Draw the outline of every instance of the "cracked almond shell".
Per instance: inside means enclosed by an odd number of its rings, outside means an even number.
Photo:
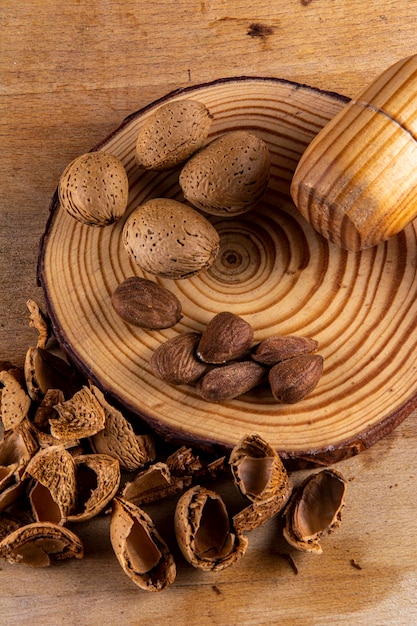
[[[10,430],[18,426],[28,414],[31,404],[31,400],[27,393],[18,380],[11,371],[3,370],[0,373],[0,383],[2,387],[0,390],[0,412],[2,424],[5,431]]]
[[[50,566],[52,560],[62,560],[70,558],[83,558],[84,551],[82,542],[73,532],[66,528],[49,522],[35,522],[18,528],[9,534],[0,541],[0,557],[11,563],[20,563],[36,567]]]
[[[50,419],[50,430],[52,435],[58,439],[67,440],[73,438],[83,438],[91,436],[102,430],[105,425],[105,413],[103,408],[91,389],[84,385],[80,390],[75,393],[70,399],[54,406],[58,415],[56,419]]]
[[[39,403],[49,388],[60,389],[64,392],[65,399],[69,399],[80,387],[80,381],[78,376],[74,370],[64,359],[50,351],[39,347],[29,347],[26,353],[24,368],[27,389],[31,399]]]
[[[121,476],[119,461],[110,456],[101,454],[85,454],[74,457],[75,466],[76,488],[76,503],[71,512],[67,517],[67,522],[79,522],[88,520],[103,511],[117,493],[120,483]]]
[[[320,539],[323,535],[332,533],[341,523],[342,511],[345,504],[346,482],[341,473],[333,469],[326,469],[308,476],[294,492],[285,510],[285,521],[284,536],[290,545],[302,551],[322,554]]]
[[[51,522],[57,524],[64,524],[68,516],[74,508],[76,501],[77,486],[76,482],[74,457],[62,446],[51,446],[39,450],[26,467],[25,475],[29,476],[34,479],[30,490],[29,497],[34,517],[39,522]]]
[[[218,571],[234,564],[243,557],[246,552],[248,542],[246,538],[231,531],[229,516],[225,505],[219,494],[198,485],[186,491],[179,499],[176,507],[174,520],[175,532],[178,544],[184,557],[193,567],[207,571]]]
[[[121,492],[121,496],[130,502],[139,506],[160,500],[173,495],[184,490],[184,487],[190,485],[191,481],[191,477],[179,477],[171,474],[170,470],[167,464],[162,462],[156,462],[148,468],[138,473],[133,480],[126,483]]]
[[[174,582],[176,575],[176,568],[174,560],[165,542],[160,535],[148,514],[138,507],[122,498],[118,497],[113,500],[113,507],[110,525],[110,537],[112,546],[116,556],[123,570],[133,583],[142,589],[153,592],[162,591]]]
[[[90,437],[90,442],[93,449],[96,453],[108,454],[118,460],[122,469],[130,471],[136,470],[143,467],[146,463],[153,461],[155,457],[155,450],[154,439],[151,433],[140,435],[135,434],[134,429],[121,412],[111,405],[106,401],[103,393],[96,387],[92,385],[92,392],[102,407],[104,412],[105,419],[103,429]]]
[[[282,502],[283,507],[291,492],[291,484],[286,470],[277,452],[256,433],[245,437],[234,447],[229,458],[229,462],[235,484],[242,494],[255,503],[263,503],[273,500]]]

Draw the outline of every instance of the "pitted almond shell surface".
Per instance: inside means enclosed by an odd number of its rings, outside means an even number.
[[[103,408],[91,389],[84,385],[80,390],[75,393],[70,399],[62,403],[58,403],[55,407],[58,414],[57,419],[50,419],[50,426],[51,434],[58,439],[68,440],[70,438],[83,438],[91,436],[102,430],[105,425],[105,413]]]
[[[179,180],[184,196],[192,205],[205,212],[213,215],[228,216],[235,216],[246,212],[253,208],[262,197],[268,184],[270,171],[270,154],[266,143],[254,133],[242,130],[237,130],[228,132],[212,141],[189,159],[182,169]]]
[[[105,417],[104,428],[92,436],[90,440],[93,450],[97,453],[107,454],[115,458],[119,461],[121,468],[130,471],[137,470],[155,459],[155,451],[154,438],[151,433],[140,435],[135,434],[134,429],[121,412],[107,402],[102,392],[96,387],[92,385],[92,391],[95,397],[103,409]]]
[[[105,226],[113,223],[123,216],[127,208],[129,189],[128,177],[122,162],[114,155],[101,151],[95,151],[81,155],[69,163],[61,175],[58,185],[58,192],[60,204],[73,218],[82,223],[91,226]]]
[[[207,137],[211,125],[212,117],[208,109],[203,103],[193,100],[183,99],[164,104],[156,109],[145,121],[139,132],[136,145],[136,161],[140,168],[154,170],[164,170],[172,168],[182,163],[201,147]]]
[[[16,428],[27,415],[31,404],[31,399],[26,392],[18,380],[11,371],[5,370],[0,370],[0,381],[1,385],[0,394],[0,415],[4,430],[10,430]]]
[[[129,216],[124,224],[122,236],[124,246],[131,260],[143,270],[154,275],[175,280],[184,279],[193,276],[210,267],[216,258],[220,244],[219,235],[215,228],[203,215],[193,208],[179,201],[168,198],[153,198],[138,206]]]
[[[34,479],[29,496],[34,517],[38,522],[52,522],[56,524],[63,524],[75,506],[77,489],[75,470],[75,463],[72,455],[62,446],[51,446],[39,450],[31,460],[26,468],[25,475]]]

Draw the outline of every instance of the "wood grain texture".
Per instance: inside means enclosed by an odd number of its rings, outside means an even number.
[[[379,244],[405,229],[417,216],[416,172],[417,153],[416,128],[417,56],[412,55],[388,68],[368,87],[349,102],[311,142],[300,160],[292,180],[291,193],[296,205],[302,214],[317,230],[331,241],[344,248],[352,251],[364,249]]]
[[[375,4],[358,0],[258,0],[250,4],[239,0],[220,0],[139,2],[135,0],[57,3],[50,0],[3,0],[0,9],[0,95],[1,121],[0,182],[1,187],[0,246],[1,297],[0,357],[22,365],[27,346],[34,343],[34,331],[29,326],[25,301],[30,296],[42,302],[42,290],[36,286],[36,268],[39,242],[49,214],[49,202],[65,164],[107,136],[126,116],[175,88],[238,75],[280,77],[353,96],[388,66],[416,51],[415,4],[412,0],[384,0]],[[1,564],[0,613],[4,626],[26,623],[52,625],[119,623],[148,625],[165,622],[174,615],[177,624],[271,624],[283,622],[291,625],[362,624],[411,624],[416,621],[417,541],[415,490],[415,449],[417,437],[417,420],[415,411],[392,433],[361,454],[336,466],[350,479],[347,504],[341,528],[323,544],[324,554],[316,558],[292,552],[277,536],[277,519],[251,534],[248,556],[234,569],[207,576],[195,571],[178,558],[178,582],[160,595],[142,593],[128,581],[114,559],[108,539],[108,519],[104,517],[80,526],[79,531],[86,544],[86,559],[39,571]],[[167,520],[162,524],[170,541],[172,504],[154,511]],[[296,575],[285,555],[290,552],[298,571]]]
[[[208,141],[226,131],[241,129],[256,133],[268,146],[271,156],[271,173],[268,190],[257,208],[242,216],[210,219],[220,236],[220,250],[212,267],[186,280],[156,279],[177,296],[182,305],[183,318],[173,328],[156,333],[125,324],[111,306],[111,295],[118,285],[132,275],[155,279],[131,263],[120,237],[126,218],[107,228],[92,228],[71,219],[58,203],[53,203],[51,218],[43,242],[39,273],[56,336],[83,373],[130,411],[149,422],[158,432],[170,439],[201,446],[231,448],[251,430],[263,437],[285,458],[330,463],[363,450],[384,435],[408,415],[417,403],[416,393],[410,384],[414,376],[414,351],[417,340],[413,329],[417,311],[415,266],[416,232],[412,226],[387,244],[360,254],[348,254],[324,240],[302,219],[292,205],[288,189],[296,164],[313,137],[347,103],[345,98],[283,80],[241,79],[219,81],[168,95],[164,102],[188,97],[204,103],[214,117]],[[257,389],[235,400],[216,404],[203,401],[194,387],[165,385],[151,373],[150,356],[167,339],[188,331],[201,332],[212,317],[222,311],[231,311],[252,323],[255,343],[275,334],[309,336],[317,340],[325,364],[323,378],[310,396],[298,404],[277,405],[267,390]],[[159,105],[160,101],[129,117],[124,124],[99,145],[101,149],[120,158],[128,174],[130,191],[127,215],[140,204],[155,196],[183,200],[178,181],[178,169],[160,174],[143,171],[135,164],[135,145],[140,128]]]

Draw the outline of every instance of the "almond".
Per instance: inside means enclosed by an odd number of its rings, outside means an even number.
[[[295,403],[301,400],[311,393],[318,383],[323,371],[323,357],[320,355],[300,355],[295,357],[274,365],[269,372],[269,381],[272,393],[277,402],[285,404],[290,404]]]
[[[167,198],[153,198],[138,206],[130,215],[126,221],[123,230],[123,242],[130,259],[143,270],[152,274],[176,280],[192,276],[209,267],[214,261],[218,253],[220,242],[218,233],[214,227],[206,218],[193,208],[181,202]]]
[[[255,348],[252,353],[252,358],[258,362],[267,365],[274,365],[277,363],[302,354],[307,354],[315,352],[318,348],[318,342],[310,338],[290,335],[286,336],[280,335],[276,335],[267,338],[260,342]]]
[[[168,340],[161,344],[153,354],[151,360],[151,367],[153,372],[157,377],[166,382],[177,385],[190,383],[195,381],[203,375],[206,370],[207,366],[198,359],[196,355],[196,347],[200,340],[201,334],[197,332],[188,332],[179,335]]]
[[[262,382],[266,373],[266,369],[262,366],[252,361],[241,361],[232,363],[214,368],[205,374],[199,381],[197,386],[200,394],[203,399],[213,402],[220,402],[233,399],[245,393]]]
[[[261,198],[265,191],[268,184],[270,169],[270,153],[264,141],[253,133],[241,130],[228,132],[214,140],[191,157],[184,166],[180,174],[179,182],[185,197],[193,206],[209,214],[224,216],[235,216],[246,212],[253,208]]]
[[[115,310],[124,321],[143,328],[155,330],[171,327],[177,323],[182,317],[182,309],[180,301],[174,293],[155,282],[141,277],[130,277],[121,283],[112,294],[112,303]]]
[[[150,170],[167,170],[183,162],[201,147],[207,136],[211,125],[212,117],[206,106],[198,101],[184,99],[163,104],[149,115],[139,133],[136,145],[136,162],[140,167]]]
[[[229,312],[221,312],[214,316],[209,322],[203,332],[197,350],[197,354],[200,359],[206,363],[219,364],[242,357],[249,352],[253,341],[253,328],[248,322],[236,314]]]

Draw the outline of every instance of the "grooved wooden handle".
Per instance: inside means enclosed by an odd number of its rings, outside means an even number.
[[[320,233],[336,244],[349,250],[358,250],[370,247],[388,239],[402,230],[417,216],[417,55],[403,60],[390,67],[356,98],[340,111],[310,144],[301,159],[294,176],[291,188],[291,194],[298,209]]]

